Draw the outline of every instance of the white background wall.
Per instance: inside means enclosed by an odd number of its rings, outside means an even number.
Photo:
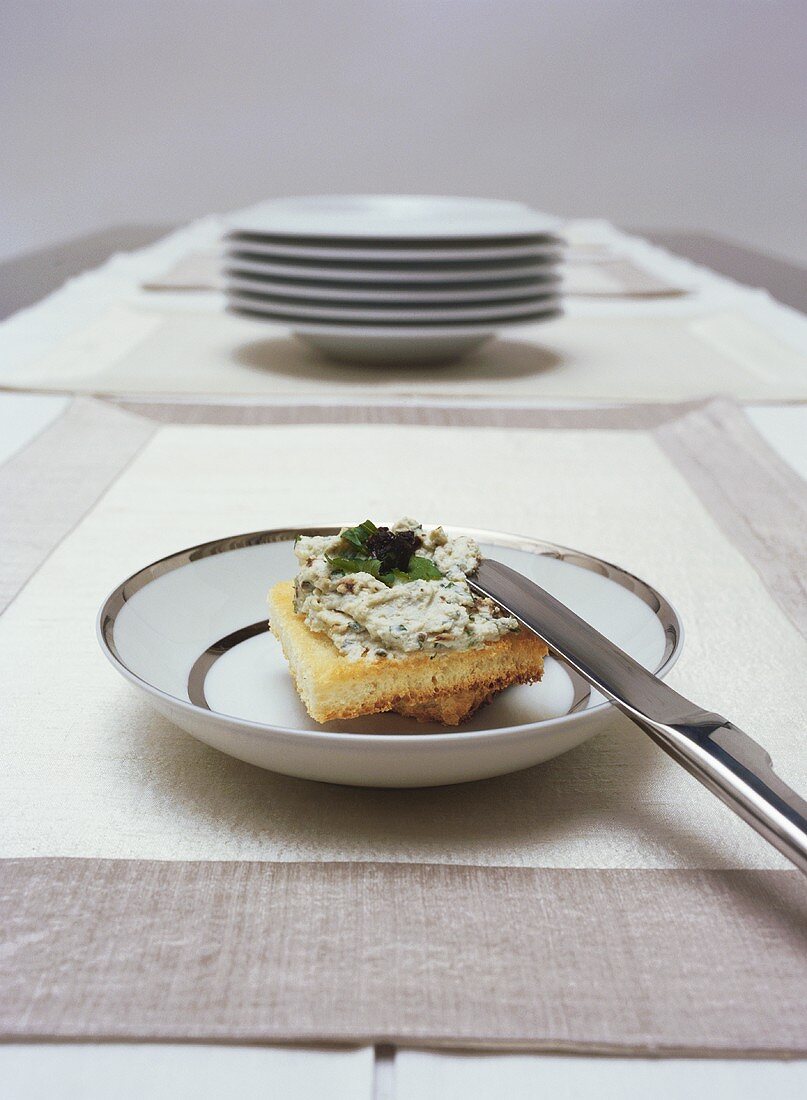
[[[807,260],[805,70],[807,0],[18,0],[0,3],[0,258],[116,224],[173,222],[285,193],[340,191],[447,192],[515,197],[560,214],[603,215],[626,226],[701,229],[795,259]]]

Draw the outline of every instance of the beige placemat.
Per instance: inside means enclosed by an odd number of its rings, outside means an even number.
[[[222,255],[215,251],[200,251],[189,253],[171,264],[165,270],[142,281],[140,285],[146,291],[218,290],[222,284],[221,272],[222,264]]]
[[[614,258],[594,263],[583,260],[575,262],[573,254],[564,272],[564,293],[572,297],[636,298],[677,297],[687,294],[687,289],[679,283],[661,277],[627,258]]]
[[[519,327],[459,362],[438,367],[373,367],[334,363],[309,350],[280,327],[233,316],[210,309],[171,311],[118,305],[92,324],[65,337],[54,349],[22,366],[0,365],[0,386],[76,393],[228,396],[327,395],[336,398],[358,394],[380,397],[394,395],[597,399],[616,402],[677,401],[721,393],[749,401],[807,399],[807,359],[750,318],[728,310],[692,317],[564,317],[548,324]]]
[[[154,418],[81,400],[15,459],[14,476],[0,483],[8,512],[23,519],[2,529],[16,568],[0,623],[1,753],[0,895],[7,975],[0,1000],[0,1033],[9,1036],[93,1036],[280,1039],[347,1038],[582,1050],[804,1053],[804,892],[802,880],[765,844],[622,718],[592,743],[538,768],[478,784],[425,791],[371,791],[312,784],[264,772],[211,751],[156,716],[107,666],[93,639],[92,619],[107,590],[146,560],[226,532],[311,522],[311,516],[411,512],[451,522],[521,530],[597,553],[647,577],[677,604],[688,631],[687,646],[670,680],[693,698],[728,714],[771,749],[777,768],[798,788],[805,784],[804,551],[807,522],[803,489],[730,405],[684,410],[528,411],[442,409],[382,408],[338,411],[345,423],[316,424],[317,409],[243,409],[254,426],[165,422],[180,410],[158,410]],[[38,538],[36,510],[17,512],[15,503],[37,495],[48,460],[89,483],[81,498],[67,493],[46,538]],[[235,420],[240,410],[189,409],[188,419]],[[339,477],[322,475],[340,455]]]

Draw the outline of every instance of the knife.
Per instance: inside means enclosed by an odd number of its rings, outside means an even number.
[[[664,683],[545,590],[510,567],[487,558],[467,580],[473,590],[489,597],[541,638],[555,655],[561,658],[648,734],[656,743],[802,871],[807,875],[807,802],[774,773],[769,753],[759,744],[721,715],[703,710]]]

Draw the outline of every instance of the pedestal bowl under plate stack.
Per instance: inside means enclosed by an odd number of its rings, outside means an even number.
[[[334,358],[356,361],[436,361],[455,358],[486,342],[501,328],[552,319],[561,313],[560,266],[564,249],[557,221],[517,203],[493,200],[408,196],[312,196],[264,202],[232,218],[225,239],[224,276],[229,311],[289,326],[297,337]]]

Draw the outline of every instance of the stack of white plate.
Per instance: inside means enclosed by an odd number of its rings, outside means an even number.
[[[339,359],[374,361],[433,361],[457,357],[486,341],[501,327],[553,319],[561,312],[560,270],[563,248],[557,221],[514,202],[458,198],[402,196],[312,196],[265,202],[232,218],[225,239],[225,287],[229,311],[288,325],[300,339]]]

